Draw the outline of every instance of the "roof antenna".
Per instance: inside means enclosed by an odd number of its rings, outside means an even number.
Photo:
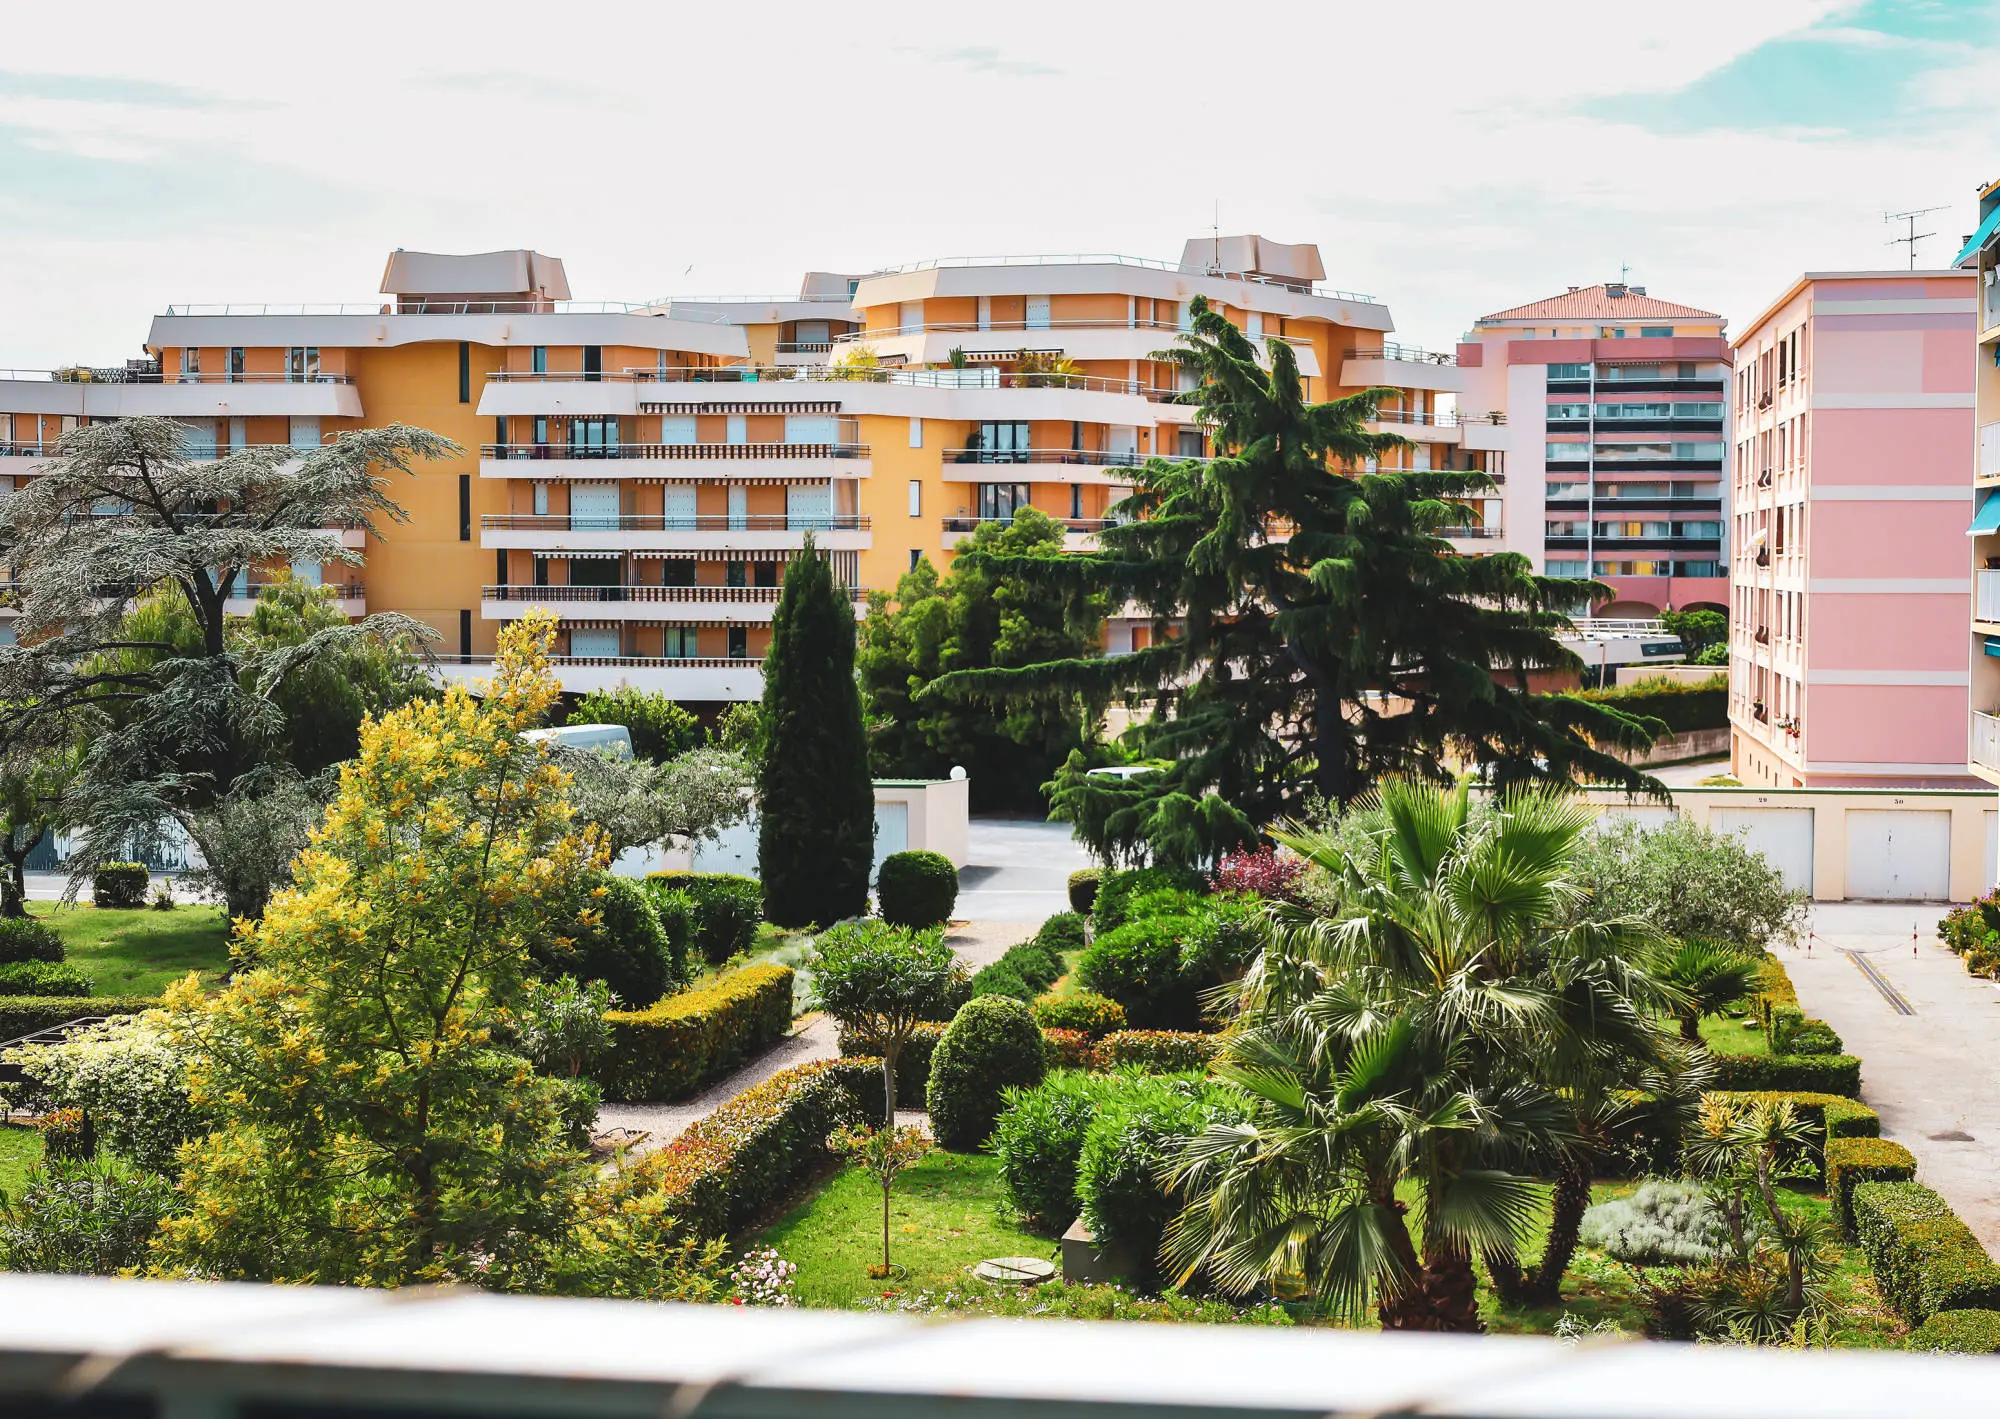
[[[1886,244],[1907,246],[1909,269],[1914,271],[1917,243],[1935,233],[1919,233],[1915,230],[1918,218],[1947,208],[1942,205],[1931,208],[1884,214],[1884,223],[1907,222],[1907,234],[1889,240]]]
[[[1212,243],[1213,247],[1210,274],[1219,274],[1223,268],[1220,259],[1219,226],[1219,198],[1212,199]]]

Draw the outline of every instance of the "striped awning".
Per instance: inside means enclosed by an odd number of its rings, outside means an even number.
[[[702,478],[628,477],[622,481],[637,485],[657,486],[661,485],[696,486],[762,485],[767,486],[810,485],[828,484],[833,480],[826,474],[792,476],[738,476]]]
[[[628,555],[636,559],[658,559],[760,562],[786,562],[800,555],[796,549],[760,549],[742,550],[706,548],[632,550]]]
[[[619,550],[597,549],[580,550],[537,550],[533,554],[536,558],[548,560],[564,559],[569,560],[620,560],[626,553]]]
[[[664,402],[640,399],[641,412],[677,415],[838,414],[842,408],[838,400],[784,400]]]

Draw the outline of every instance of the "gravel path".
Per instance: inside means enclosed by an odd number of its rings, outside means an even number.
[[[831,1018],[813,1013],[768,1052],[720,1080],[695,1097],[673,1104],[629,1103],[602,1106],[595,1127],[600,1134],[617,1128],[648,1135],[630,1150],[630,1156],[640,1156],[665,1144],[724,1103],[786,1068],[838,1056],[837,1026]],[[948,932],[947,941],[972,971],[994,962],[1010,946],[1033,936],[1037,922],[964,922]],[[898,1123],[927,1126],[927,1115],[923,1111],[898,1109]]]

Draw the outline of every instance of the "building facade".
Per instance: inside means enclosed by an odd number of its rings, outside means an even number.
[[[1728,582],[1723,550],[1726,529],[1730,353],[1723,316],[1651,297],[1644,288],[1608,282],[1481,317],[1458,347],[1462,418],[1488,420],[1480,436],[1505,453],[1505,549],[1526,555],[1547,575],[1595,579],[1613,588],[1612,597],[1587,611],[1599,617],[1648,619],[1666,610],[1725,609]]]
[[[1962,631],[1971,608],[1970,582],[1959,570],[1970,505],[1964,471],[1972,434],[1973,279],[1961,271],[1807,273],[1765,310],[1735,341],[1730,711],[1733,772],[1748,786],[1781,788],[1854,786],[1965,787],[1971,783],[1961,764],[1968,681]]]
[[[1314,400],[1377,385],[1392,389],[1375,427],[1410,439],[1387,463],[1418,468],[1487,466],[1448,404],[1462,377],[1453,362],[1396,346],[1388,308],[1371,297],[1325,287],[1318,249],[1245,236],[1191,240],[1176,263],[1108,255],[942,260],[860,274],[808,273],[797,296],[679,299],[635,305],[572,302],[562,262],[528,250],[457,256],[397,251],[388,261],[380,302],[324,307],[173,307],[152,321],[144,361],[0,381],[0,492],[34,471],[61,433],[82,422],[146,413],[181,419],[195,458],[272,442],[303,449],[348,429],[405,422],[444,434],[462,448],[388,490],[410,516],[367,542],[364,569],[327,568],[351,614],[398,610],[435,628],[447,675],[483,674],[500,626],[534,609],[559,616],[558,671],[571,691],[630,683],[698,704],[753,699],[785,568],[811,538],[855,596],[889,588],[922,557],[942,566],[976,527],[1033,506],[1066,525],[1071,548],[1089,548],[1147,457],[1211,457],[1174,365],[1155,357],[1190,325],[1190,301],[1204,295],[1252,339],[1289,342]],[[1151,625],[1115,616],[1107,650],[1146,644]],[[1497,499],[1464,538],[1473,549],[1500,519]],[[246,611],[259,579],[249,575],[239,590]]]
[[[2000,784],[2000,181],[1987,184],[1979,194],[1978,225],[1957,258],[1956,266],[1971,282],[1974,335],[1972,357],[1973,443],[1969,448],[1974,500],[1970,533],[1972,592],[1969,679],[1969,768],[1986,783]]]

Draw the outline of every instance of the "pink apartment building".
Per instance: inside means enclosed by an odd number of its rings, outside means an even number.
[[[1735,340],[1730,706],[1733,772],[1749,786],[1978,786],[1965,767],[1968,684],[1964,631],[1971,609],[1965,542],[1972,492],[1974,282],[1969,272],[1807,273]]]

